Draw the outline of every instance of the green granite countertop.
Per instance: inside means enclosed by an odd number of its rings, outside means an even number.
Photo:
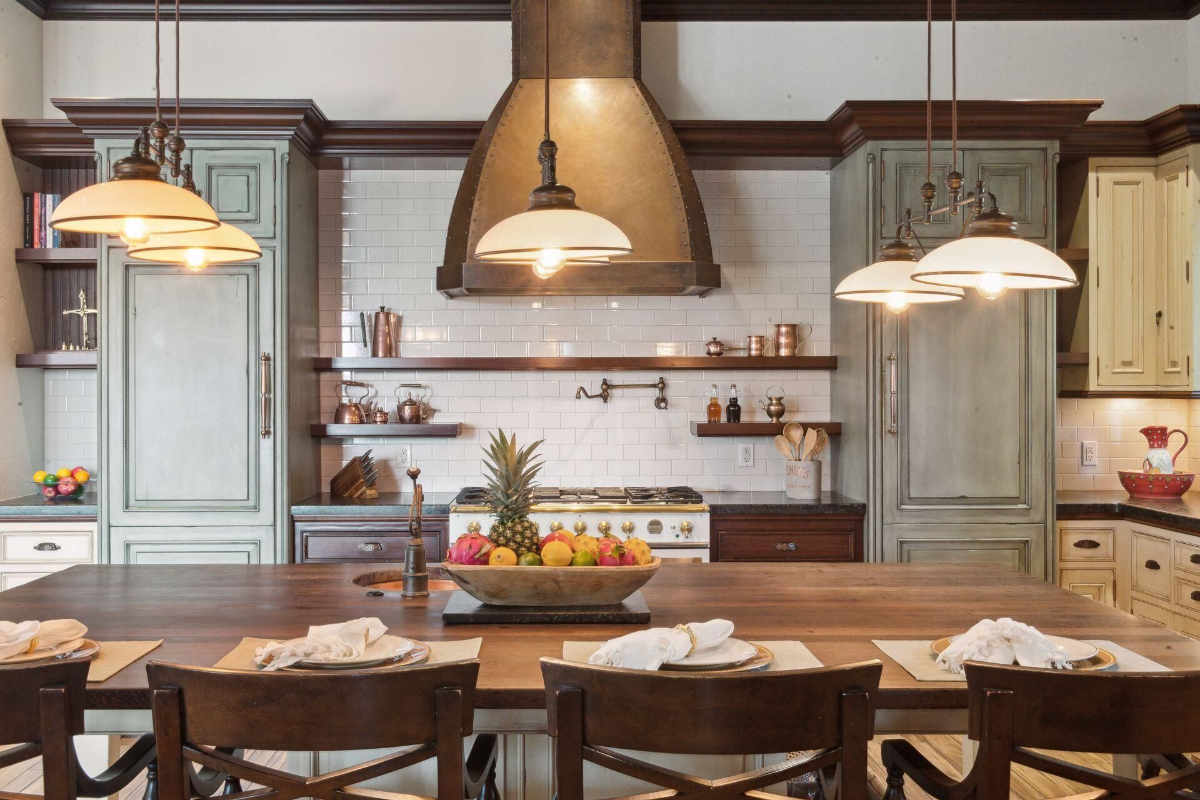
[[[18,517],[36,517],[40,519],[69,519],[81,521],[97,519],[97,500],[95,492],[87,492],[78,500],[47,501],[38,493],[0,501],[0,519]]]
[[[381,493],[378,499],[370,500],[336,497],[327,492],[306,499],[292,506],[291,513],[294,518],[326,517],[381,516],[408,517],[412,495],[399,493]],[[445,516],[449,514],[449,506],[458,493],[428,493],[424,495],[423,512],[424,516]]]

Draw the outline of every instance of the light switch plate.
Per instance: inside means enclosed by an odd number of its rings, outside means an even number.
[[[1098,466],[1098,446],[1096,441],[1083,441],[1081,444],[1081,466]]]
[[[738,448],[738,461],[737,466],[740,468],[753,467],[754,463],[754,448],[753,443],[739,443]]]

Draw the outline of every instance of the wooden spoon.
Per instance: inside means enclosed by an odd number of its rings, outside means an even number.
[[[804,438],[804,428],[800,423],[790,422],[784,425],[782,432],[785,438],[798,450],[802,445]]]
[[[797,461],[795,452],[790,442],[781,435],[774,436],[774,443],[776,448],[788,461]]]
[[[799,460],[804,461],[809,461],[811,453],[817,442],[817,428],[810,427],[805,434],[801,456]]]

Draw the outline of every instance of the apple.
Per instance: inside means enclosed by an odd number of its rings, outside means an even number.
[[[61,495],[66,496],[73,494],[79,485],[75,479],[69,477],[61,479],[57,486],[57,490]]]
[[[539,553],[549,543],[553,541],[561,541],[569,547],[573,545],[574,537],[567,533],[561,530],[550,533],[539,542]]]
[[[49,500],[55,499],[58,493],[56,486],[50,485],[45,485],[41,490],[44,497]]]

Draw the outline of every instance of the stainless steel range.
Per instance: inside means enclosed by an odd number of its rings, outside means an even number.
[[[529,517],[538,523],[542,536],[559,528],[598,535],[609,532],[625,537],[636,536],[645,540],[656,555],[667,558],[699,558],[708,562],[710,537],[709,508],[700,493],[689,487],[609,487],[577,488],[540,487],[534,490],[534,503]],[[450,507],[450,538],[472,530],[486,534],[493,520],[485,503],[486,490],[480,487],[469,487],[461,490]]]

